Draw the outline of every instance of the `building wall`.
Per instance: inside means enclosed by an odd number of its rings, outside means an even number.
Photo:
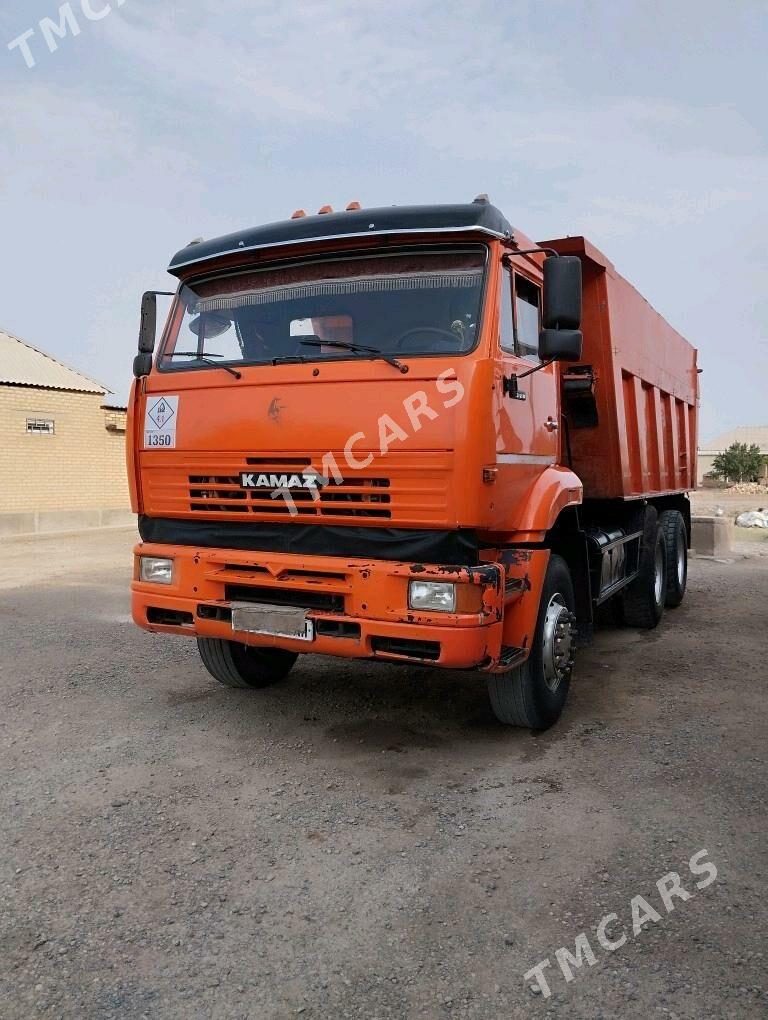
[[[714,461],[718,452],[723,452],[725,451],[709,452],[698,451],[698,482],[701,486],[705,475],[712,471],[714,466]],[[763,483],[768,481],[768,461],[763,464],[760,472],[757,479]]]
[[[129,502],[124,455],[125,433],[125,412],[103,408],[104,395],[41,389],[27,386],[0,385],[0,512],[28,510],[76,510],[98,508],[129,508]],[[27,419],[49,419],[54,421],[54,435],[27,433]]]
[[[697,458],[697,472],[698,476],[697,480],[699,485],[702,483],[704,476],[712,470],[716,453],[706,453],[699,450]]]

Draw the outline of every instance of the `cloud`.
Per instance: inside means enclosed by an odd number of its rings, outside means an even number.
[[[176,0],[171,4],[132,0],[30,71],[22,67],[0,95],[4,157],[3,226],[16,257],[6,276],[5,325],[81,368],[117,380],[126,376],[135,339],[137,301],[142,288],[163,284],[162,268],[173,251],[197,234],[209,236],[339,199],[360,198],[365,204],[462,199],[487,190],[518,228],[535,237],[585,232],[676,326],[702,347],[705,387],[714,378],[736,424],[742,407],[763,407],[756,373],[744,373],[723,338],[737,336],[743,356],[757,362],[766,261],[766,121],[759,81],[766,38],[760,5],[745,2],[723,13],[711,0],[686,0],[657,9],[646,3],[590,3],[477,0],[391,0],[386,5],[347,0],[226,0]],[[57,272],[40,284],[40,249],[46,245],[59,253]],[[29,20],[51,11],[41,0]]]
[[[400,89],[406,75],[412,88],[446,75],[419,48],[396,42],[374,30],[363,5],[341,2],[332,6],[315,4],[273,5],[231,4],[227,19],[221,19],[219,3],[177,4],[172,8],[136,9],[110,27],[111,43],[140,65],[162,91],[173,93],[183,104],[185,96],[202,107],[216,106],[218,114],[231,117],[247,113],[255,122],[302,124],[308,119],[331,123],[346,122],[357,112]]]
[[[191,156],[183,157],[161,138],[146,139],[137,110],[121,111],[80,87],[55,87],[31,74],[29,79],[0,93],[0,118],[8,154],[4,161],[0,211],[8,251],[13,250],[13,258],[7,260],[0,317],[3,326],[68,363],[108,383],[122,399],[126,394],[135,338],[137,297],[143,289],[163,282],[163,269],[167,255],[192,237],[195,228],[180,226],[178,214],[164,197],[170,181],[191,205],[202,206],[202,171]]]

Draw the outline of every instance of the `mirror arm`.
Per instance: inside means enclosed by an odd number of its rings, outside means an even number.
[[[544,361],[528,370],[516,376],[517,379],[522,379],[548,366],[556,361],[554,357]]]
[[[519,390],[519,380],[527,377],[554,363],[555,358],[551,358],[522,373],[513,373],[509,376],[503,376],[503,394],[511,397],[512,399],[523,400],[527,400],[527,394]]]
[[[504,254],[502,258],[502,263],[508,265],[512,257],[521,255],[536,254],[545,254],[551,257],[559,257],[559,253],[553,249],[544,247],[535,248],[510,251]]]

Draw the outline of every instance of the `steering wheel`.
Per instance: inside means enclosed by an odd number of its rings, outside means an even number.
[[[461,343],[461,338],[454,332],[450,330],[432,326],[417,326],[409,329],[403,332],[397,339],[395,343],[396,349],[401,350],[407,338],[415,334],[432,334],[440,336],[444,338],[449,338],[453,344]]]

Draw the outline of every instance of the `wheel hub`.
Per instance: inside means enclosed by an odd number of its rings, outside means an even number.
[[[656,548],[654,564],[654,595],[657,605],[661,604],[663,597],[664,575],[664,553],[663,548],[660,543]]]
[[[575,617],[568,608],[561,593],[554,593],[550,599],[545,612],[543,635],[543,663],[545,683],[554,692],[569,675],[573,664],[574,630]]]
[[[681,531],[677,538],[677,562],[676,564],[678,585],[683,588],[685,581],[686,559],[685,539]]]

